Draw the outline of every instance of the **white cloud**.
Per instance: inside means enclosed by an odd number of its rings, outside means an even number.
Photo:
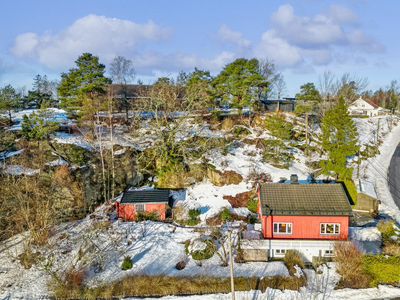
[[[17,36],[13,44],[9,50],[13,55],[19,58],[34,58],[44,65],[50,68],[58,68],[68,66],[80,55],[85,52],[90,52],[101,57],[104,60],[109,61],[118,53],[130,51],[136,51],[141,48],[144,41],[149,40],[159,42],[167,41],[173,33],[171,28],[162,28],[150,20],[144,24],[139,24],[129,21],[90,14],[77,20],[68,28],[59,32],[54,35],[47,33],[41,36],[34,33],[25,33]]]
[[[244,39],[241,32],[233,31],[227,26],[226,25],[222,25],[219,29],[218,33],[217,34],[217,38],[221,41],[228,41],[238,46],[239,47],[249,47],[251,43],[251,40]]]
[[[296,15],[292,6],[288,4],[280,6],[277,11],[271,14],[272,28],[263,33],[260,43],[254,49],[254,54],[258,57],[268,57],[275,60],[278,65],[284,67],[290,67],[297,72],[304,70],[308,72],[312,71],[311,65],[326,65],[335,61],[340,64],[350,61],[355,64],[368,64],[367,60],[360,56],[354,57],[347,54],[349,51],[363,53],[380,53],[384,51],[385,47],[376,41],[374,37],[367,35],[364,31],[360,29],[360,22],[357,15],[348,8],[336,4],[332,4],[325,14],[318,14],[311,17],[300,16]]]

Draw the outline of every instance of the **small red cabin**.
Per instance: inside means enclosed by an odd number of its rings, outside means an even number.
[[[117,217],[126,220],[135,220],[138,212],[144,213],[157,212],[158,216],[162,220],[166,218],[168,208],[171,207],[169,197],[169,190],[158,189],[156,190],[138,190],[128,191],[124,192],[122,196],[120,201],[116,201],[116,205]]]
[[[291,183],[270,183],[260,184],[257,188],[257,193],[259,197],[258,214],[261,221],[261,228],[264,238],[269,239],[302,239],[317,240],[348,239],[349,217],[353,216],[353,212],[343,186],[339,183],[327,184],[322,184],[298,183],[297,175],[291,175]]]

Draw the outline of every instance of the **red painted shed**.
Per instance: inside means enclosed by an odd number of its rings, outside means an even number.
[[[138,190],[128,191],[124,192],[122,196],[120,201],[116,201],[116,205],[117,217],[126,220],[135,220],[137,213],[141,212],[144,213],[156,212],[161,220],[165,219],[166,217],[167,210],[171,205],[169,198],[169,190],[165,189],[157,189],[155,190]]]
[[[259,199],[258,214],[261,221],[261,227],[264,238],[269,239],[315,239],[319,240],[348,239],[349,217],[353,216],[353,212],[343,186],[339,183],[327,184],[322,184],[298,183],[297,176],[292,176],[291,183],[270,183],[260,184],[257,188],[257,192]]]

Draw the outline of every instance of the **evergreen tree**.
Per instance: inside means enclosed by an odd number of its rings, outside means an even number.
[[[42,106],[41,109],[36,112],[32,112],[29,117],[25,114],[21,125],[22,131],[22,137],[26,140],[41,140],[49,138],[59,127],[58,123],[55,119],[54,114],[50,111],[44,106]]]
[[[257,92],[257,88],[261,87],[267,90],[268,83],[265,79],[259,72],[259,63],[257,59],[250,59],[240,58],[225,66],[219,75],[213,80],[212,84],[224,102],[228,102],[233,107],[241,109],[244,107],[252,104],[256,97]]]
[[[349,114],[344,98],[341,96],[339,99],[338,104],[333,108],[327,111],[325,116],[322,119],[321,128],[322,132],[321,137],[321,143],[323,151],[327,153],[329,159],[320,161],[323,172],[327,175],[329,171],[334,171],[341,179],[346,180],[351,179],[352,172],[352,168],[347,168],[346,165],[347,160],[346,157],[352,155],[357,152],[358,148],[357,143],[357,139],[358,135],[356,126]]]
[[[12,113],[20,108],[21,106],[20,100],[20,96],[16,91],[11,85],[8,85],[1,89],[0,90],[0,112],[4,114],[7,114],[9,119],[10,125],[12,122]]]
[[[306,144],[308,144],[308,115],[317,104],[320,100],[319,93],[314,84],[312,83],[308,83],[301,86],[301,92],[295,95],[298,100],[302,100],[306,103],[304,104],[298,104],[294,112],[298,114],[302,114],[305,113],[305,117],[306,137]]]
[[[266,129],[270,131],[271,135],[279,139],[284,139],[288,140],[292,137],[293,125],[292,123],[288,122],[287,122],[276,113],[271,116],[267,119],[266,120]]]
[[[75,61],[77,68],[70,69],[68,74],[66,73],[62,73],[61,78],[61,82],[57,89],[63,106],[67,108],[81,109],[80,118],[84,117],[91,121],[92,131],[94,127],[94,113],[101,109],[101,98],[106,95],[107,85],[111,83],[110,79],[104,76],[105,70],[105,65],[99,63],[99,58],[89,53],[84,53]]]

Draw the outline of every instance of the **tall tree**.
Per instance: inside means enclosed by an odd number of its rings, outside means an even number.
[[[337,96],[343,96],[347,102],[348,103],[350,103],[357,99],[357,98],[362,91],[368,86],[369,82],[367,77],[362,77],[354,75],[349,75],[351,74],[347,72],[343,74],[341,78],[337,80],[336,84]]]
[[[187,89],[187,96],[193,96],[199,97],[203,100],[206,100],[205,103],[209,103],[212,98],[212,94],[211,83],[213,79],[209,71],[199,69],[195,68],[195,71],[191,72],[188,76],[186,85]]]
[[[10,125],[12,122],[12,113],[20,108],[21,108],[20,98],[20,94],[10,85],[8,85],[3,88],[0,89],[0,111],[4,114],[8,115]]]
[[[319,93],[317,89],[315,87],[313,83],[308,83],[301,86],[301,92],[297,94],[296,93],[296,98],[303,101],[305,103],[303,104],[298,104],[296,107],[295,112],[299,114],[305,113],[305,141],[307,145],[308,143],[308,115],[319,101],[320,101]]]
[[[283,95],[284,96],[287,91],[286,83],[284,79],[284,77],[280,72],[277,76],[276,80],[272,83],[272,89],[273,91],[276,95],[278,99],[279,101]]]
[[[273,96],[277,91],[274,89],[278,86],[275,85],[280,78],[280,74],[277,70],[277,66],[273,60],[269,60],[268,58],[265,59],[261,59],[259,62],[259,72],[270,85],[270,89],[261,88],[261,86],[258,90],[258,96],[260,101],[263,97],[263,99],[267,99]]]
[[[358,135],[356,126],[349,114],[347,106],[346,106],[344,97],[340,97],[337,105],[333,108],[327,111],[326,115],[322,119],[321,127],[322,133],[320,137],[322,149],[328,155],[328,159],[320,162],[323,172],[327,174],[330,171],[334,171],[342,180],[351,180],[352,168],[346,168],[347,157],[356,153],[358,149],[357,140]]]
[[[110,79],[104,76],[105,70],[105,65],[99,63],[99,58],[89,53],[83,53],[75,62],[77,67],[69,70],[69,73],[62,73],[61,77],[62,79],[60,84],[57,89],[58,92],[61,98],[61,103],[64,107],[71,108],[80,109],[82,113],[79,115],[82,117],[86,117],[91,123],[91,130],[94,131],[94,113],[100,109],[101,105],[101,99],[106,93],[107,85],[111,83]]]
[[[126,84],[132,82],[136,76],[135,70],[133,66],[133,64],[131,60],[127,59],[123,56],[116,56],[110,64],[110,71],[112,82],[116,84]]]
[[[260,87],[266,89],[267,89],[269,83],[265,79],[259,72],[259,64],[257,59],[251,59],[239,58],[224,67],[220,74],[213,80],[212,84],[224,102],[228,102],[233,107],[241,109],[246,106],[251,105],[255,99],[256,89]]]

